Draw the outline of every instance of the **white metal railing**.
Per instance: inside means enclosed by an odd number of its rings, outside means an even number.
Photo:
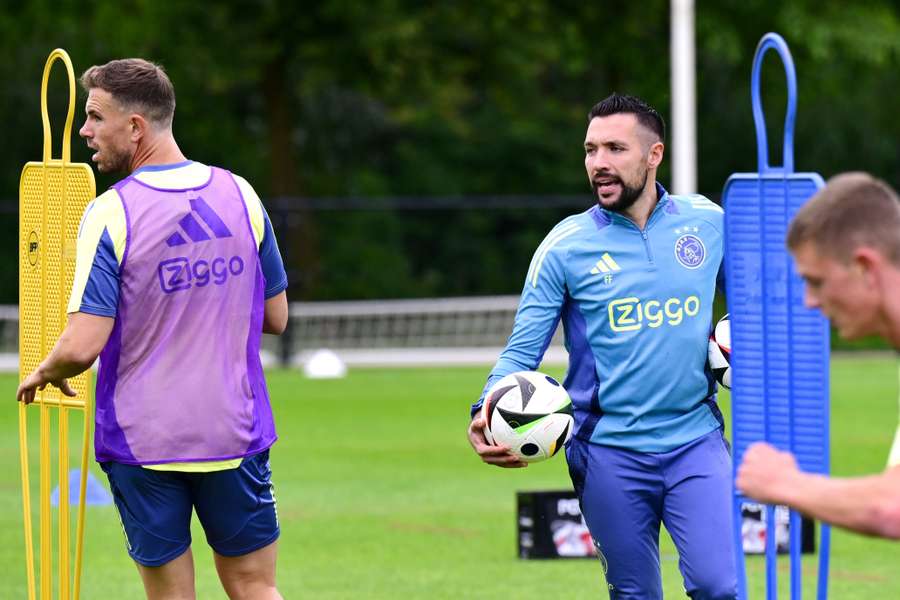
[[[350,364],[378,365],[429,364],[482,364],[492,362],[505,344],[511,330],[519,296],[496,296],[388,300],[310,302],[292,302],[289,307],[289,330],[285,336],[264,336],[263,351],[267,364],[278,362],[301,363],[315,350],[325,348],[335,351]],[[18,330],[18,307],[14,305],[0,305],[0,370],[6,364],[17,364]],[[566,359],[558,331],[546,359],[555,362]]]

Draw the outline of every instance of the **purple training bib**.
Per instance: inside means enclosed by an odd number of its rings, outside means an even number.
[[[97,460],[136,464],[221,460],[251,455],[267,448],[277,439],[259,354],[264,308],[264,279],[247,209],[235,179],[226,171],[212,167],[210,180],[202,187],[176,190],[157,189],[130,177],[115,185],[124,207],[127,226],[126,249],[121,263],[119,299],[114,329],[101,355],[97,381],[95,450]]]

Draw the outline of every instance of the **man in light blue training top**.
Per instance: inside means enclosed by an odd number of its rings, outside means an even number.
[[[723,210],[700,195],[671,196],[655,179],[664,151],[664,122],[656,111],[637,98],[613,94],[592,108],[584,145],[586,170],[597,204],[586,211],[563,220],[546,236],[531,261],[510,340],[488,378],[485,391],[503,376],[517,371],[536,369],[561,319],[570,362],[564,385],[573,400],[575,429],[567,450],[568,467],[587,524],[602,558],[611,599],[662,599],[658,535],[662,522],[671,534],[680,555],[679,563],[688,596],[697,599],[729,599],[737,597],[731,509],[731,461],[716,400],[714,380],[706,364],[714,295],[723,260]],[[472,407],[468,439],[484,462],[503,467],[526,467],[503,446],[489,446],[484,436],[485,421],[479,413],[485,395]]]
[[[262,332],[281,333],[287,325],[286,275],[270,222],[256,193],[245,180],[224,170],[185,159],[171,133],[175,104],[174,88],[162,68],[141,59],[124,59],[89,68],[80,79],[88,94],[85,123],[81,130],[99,171],[131,173],[88,205],[79,230],[75,280],[68,309],[69,323],[50,354],[20,386],[16,398],[27,403],[48,383],[73,396],[65,379],[86,370],[100,356],[96,391],[95,456],[108,476],[125,533],[128,552],[137,563],[148,599],[195,598],[190,529],[191,513],[196,510],[214,554],[217,572],[230,599],[280,599],[275,583],[278,524],[267,451],[277,438],[258,351]]]

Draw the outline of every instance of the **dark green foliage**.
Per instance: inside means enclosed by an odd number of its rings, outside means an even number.
[[[174,130],[184,152],[195,159],[224,166],[246,177],[269,202],[278,197],[422,197],[485,194],[584,194],[585,206],[535,211],[466,211],[306,212],[278,227],[281,244],[291,261],[292,298],[362,298],[518,292],[533,248],[565,212],[577,212],[589,205],[581,148],[588,108],[614,90],[642,96],[670,121],[668,2],[506,2],[502,0],[426,3],[397,0],[296,2],[269,0],[200,3],[181,1],[30,2],[8,3],[0,13],[1,107],[7,116],[1,178],[6,219],[13,220],[20,165],[41,156],[39,85],[44,59],[56,45],[69,50],[78,74],[89,65],[124,56],[144,56],[167,67],[179,96]],[[716,198],[730,172],[755,170],[756,157],[749,98],[750,63],[757,41],[766,31],[780,31],[790,44],[797,66],[800,97],[796,139],[796,167],[828,175],[848,169],[866,169],[900,185],[900,121],[896,120],[894,93],[900,86],[900,8],[887,0],[865,3],[747,0],[697,4],[697,42],[700,192]],[[763,69],[772,162],[779,162],[785,87],[774,54]],[[50,107],[57,133],[61,127],[65,89],[61,70],[53,71]],[[15,263],[9,260],[0,269],[0,302],[15,302]],[[90,155],[73,132],[73,160],[88,161]],[[75,130],[82,121],[83,93],[79,95]],[[659,177],[668,184],[670,161],[665,161]],[[115,181],[104,175],[97,180],[100,191]]]

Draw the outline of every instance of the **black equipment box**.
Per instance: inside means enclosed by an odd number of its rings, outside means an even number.
[[[596,548],[582,517],[577,497],[573,490],[558,490],[554,491],[525,491],[517,493],[517,521],[518,555],[523,559],[590,558],[597,556]],[[745,554],[761,554],[765,552],[765,540],[766,534],[764,505],[744,503],[742,507],[742,540]],[[788,525],[788,510],[784,507],[776,507],[776,540],[779,553],[787,553],[789,540]],[[804,554],[815,552],[815,524],[813,520],[802,517],[801,550]]]

